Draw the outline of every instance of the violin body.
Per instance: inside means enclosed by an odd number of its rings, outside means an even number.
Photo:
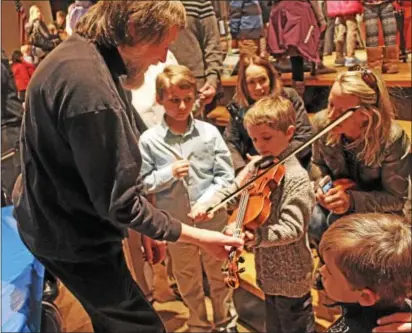
[[[263,170],[257,171],[257,174],[263,172],[265,173],[249,186],[247,192],[242,193],[238,208],[233,211],[228,223],[236,225],[234,235],[236,237],[240,237],[243,230],[247,230],[252,232],[265,223],[269,217],[271,212],[271,201],[270,199],[271,193],[280,183],[285,173],[285,169],[284,165],[279,165],[269,170]],[[238,263],[242,263],[245,260],[237,254],[235,249],[229,252],[229,258],[226,266],[221,269],[227,273],[225,280],[227,287],[234,289],[238,288],[240,284],[239,274],[243,272],[244,268],[239,270]]]

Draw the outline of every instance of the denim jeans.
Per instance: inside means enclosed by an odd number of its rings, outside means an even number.
[[[266,332],[287,333],[315,333],[314,329],[315,323],[311,296],[310,292],[302,297],[295,298],[271,295],[265,295],[266,321]]]
[[[315,244],[319,244],[320,241],[323,234],[328,228],[332,224],[344,215],[338,215],[328,211],[328,210],[317,204],[314,209],[312,213],[311,219],[309,223],[308,233],[310,238]]]

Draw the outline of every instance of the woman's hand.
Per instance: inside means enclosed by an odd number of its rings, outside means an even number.
[[[406,312],[404,313],[397,313],[387,316],[383,317],[378,320],[378,326],[373,329],[373,332],[385,332],[389,333],[400,332],[412,332],[412,312]]]
[[[341,215],[346,213],[350,209],[351,205],[351,198],[349,194],[347,194],[341,186],[337,186],[330,189],[326,194],[322,193],[321,189],[317,189],[316,196],[317,202],[322,206],[328,210],[336,214]]]

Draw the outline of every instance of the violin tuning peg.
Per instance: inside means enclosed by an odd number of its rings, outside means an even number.
[[[245,261],[244,257],[242,256],[241,255],[238,259],[239,264],[240,263],[244,263]]]
[[[246,268],[242,267],[244,268],[239,269],[238,273],[240,274],[244,272],[245,272]]]

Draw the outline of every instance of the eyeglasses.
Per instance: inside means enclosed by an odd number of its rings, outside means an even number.
[[[350,67],[348,71],[356,71],[361,72],[361,76],[363,81],[373,90],[375,91],[377,99],[376,100],[376,104],[378,104],[380,97],[379,89],[377,79],[375,75],[371,70],[360,65],[356,65],[351,67]]]

